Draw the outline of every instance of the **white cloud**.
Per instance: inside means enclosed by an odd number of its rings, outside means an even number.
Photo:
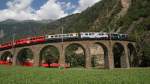
[[[33,11],[34,11],[30,6],[33,0],[11,0],[13,1],[9,1],[5,4],[7,4],[7,9],[1,10],[0,11],[0,18],[1,16],[0,21],[2,21],[8,19],[22,20],[35,19],[36,19],[35,14],[34,16]]]
[[[61,17],[68,15],[64,13],[64,9],[63,11],[61,7],[56,1],[57,0],[50,0],[39,9],[41,10],[36,11],[36,15],[37,15],[42,19],[57,19]]]
[[[72,13],[78,13],[84,10],[88,7],[92,6],[95,3],[101,0],[79,0],[79,6],[77,6],[73,4],[70,2],[60,2],[57,0],[49,0],[42,6],[41,6],[39,10],[34,10],[31,6],[31,5],[33,1],[34,0],[11,0],[6,3],[7,7],[6,9],[0,10],[0,21],[3,21],[8,19],[23,20],[34,20],[51,19],[57,19],[68,15],[68,13],[64,13],[67,11],[73,9],[77,9]]]
[[[31,4],[33,0],[11,0],[13,1],[9,1],[5,4],[7,5],[7,9],[0,10],[0,21],[3,21],[7,19],[23,20],[35,20],[50,19],[58,19],[58,18],[66,16],[68,14],[65,14],[60,5],[56,2],[58,0],[49,0],[42,6],[41,6],[39,10],[33,10],[35,9],[31,8]]]
[[[90,7],[96,3],[102,0],[79,0],[79,5],[75,11],[73,12],[75,13],[79,13],[86,9],[86,8]]]
[[[8,7],[8,9],[19,12],[20,11],[25,10],[29,8],[33,0],[11,0],[13,1],[9,1],[6,3]]]

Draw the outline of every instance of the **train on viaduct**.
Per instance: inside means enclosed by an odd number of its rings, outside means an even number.
[[[134,66],[134,59],[136,59],[136,43],[128,40],[128,35],[126,34],[111,34],[99,32],[83,32],[79,33],[75,33],[61,34],[47,35],[43,36],[39,36],[27,38],[16,40],[6,43],[0,45],[0,55],[1,61],[11,61],[11,65],[21,65],[21,64],[23,60],[20,60],[19,57],[23,56],[24,52],[22,52],[27,50],[31,52],[33,57],[32,61],[33,66],[41,66],[42,64],[42,57],[41,57],[43,50],[49,47],[53,47],[56,48],[59,53],[58,59],[57,63],[63,65],[67,64],[66,63],[66,57],[65,59],[66,52],[65,52],[68,47],[72,45],[76,45],[80,46],[83,50],[85,58],[85,63],[84,67],[87,68],[91,68],[92,66],[91,62],[92,60],[91,52],[90,51],[90,47],[96,44],[101,47],[102,47],[104,54],[104,68],[111,69],[118,67],[118,64],[120,68],[129,68]],[[114,53],[116,48],[115,47],[117,46],[120,52],[117,60],[115,59],[116,57]],[[119,58],[119,62],[118,60]]]

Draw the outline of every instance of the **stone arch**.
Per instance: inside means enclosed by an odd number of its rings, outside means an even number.
[[[124,60],[125,51],[124,46],[120,43],[116,42],[118,43],[114,43],[113,48],[113,52],[114,62],[114,66],[115,68],[119,68],[123,67],[123,66],[125,62],[124,63],[125,58]]]
[[[128,43],[127,48],[128,46],[128,50],[129,62],[130,66],[133,67],[138,66],[138,58],[136,53],[136,49],[134,45],[132,43]]]
[[[13,59],[13,55],[12,54],[10,51],[7,51],[3,53],[2,54],[0,58],[0,60],[5,61],[6,61],[12,64]]]
[[[99,54],[97,58],[99,58],[97,60],[99,60],[99,66],[98,64],[99,67],[97,68],[107,68],[108,64],[108,50],[105,44],[104,44],[100,42],[97,42],[93,44],[97,46],[95,47],[99,46],[100,49],[98,49],[93,50],[96,51],[92,53],[91,51],[91,55],[94,55],[92,54],[97,52],[97,50],[98,50],[98,53],[96,54]],[[94,62],[93,64],[92,62],[97,61],[93,58],[96,58],[92,56],[91,61],[91,63],[93,66]]]
[[[24,48],[20,50],[17,55],[16,59],[16,63],[17,65],[28,66],[33,66],[34,61],[34,57],[33,52],[30,48]]]
[[[65,55],[64,53],[65,57],[65,64],[66,62],[69,66],[70,64],[70,67],[86,67],[86,55],[85,57],[86,53],[85,55],[85,49],[83,45],[79,43],[71,43],[73,44],[69,44],[69,45],[65,47]]]
[[[44,46],[41,50],[40,53],[39,62],[39,66],[43,66],[43,64],[47,64],[49,68],[50,66],[50,64],[53,63],[58,63],[60,57],[60,53],[58,48],[56,46],[50,45],[46,45],[48,46]]]

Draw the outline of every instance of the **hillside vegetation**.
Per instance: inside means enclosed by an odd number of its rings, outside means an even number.
[[[12,39],[12,33],[16,33],[16,39],[18,39],[24,37],[38,35],[48,34],[61,33],[61,29],[62,25],[64,28],[64,32],[72,32],[91,31],[97,31],[112,32],[125,33],[129,34],[130,39],[136,41],[137,43],[137,50],[135,50],[139,53],[137,54],[140,59],[140,65],[138,66],[150,66],[150,44],[149,46],[150,40],[150,12],[149,14],[150,8],[150,0],[102,0],[91,7],[86,9],[86,10],[81,13],[68,16],[64,18],[54,21],[43,23],[44,22],[32,21],[25,21],[21,22],[15,21],[8,21],[0,22],[0,36],[2,40],[0,41],[3,42],[8,41]],[[121,3],[125,2],[125,4]]]

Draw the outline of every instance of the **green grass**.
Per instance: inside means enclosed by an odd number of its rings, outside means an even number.
[[[102,69],[82,69],[78,68],[68,69],[57,69],[43,68],[33,67],[35,68],[24,67],[20,67],[4,66],[0,66],[0,84],[150,84],[150,68],[141,68],[123,69],[104,70]]]

